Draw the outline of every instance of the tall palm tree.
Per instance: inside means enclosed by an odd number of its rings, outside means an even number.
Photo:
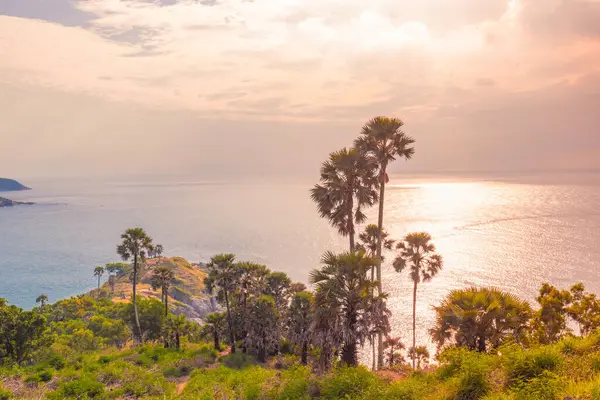
[[[154,268],[153,273],[151,280],[151,287],[155,290],[161,289],[161,300],[163,301],[165,308],[165,316],[169,315],[168,314],[168,291],[175,276],[172,268],[167,266],[161,266]]]
[[[355,224],[359,224],[365,221],[366,217],[362,211],[363,208],[373,205],[377,200],[377,192],[374,188],[376,181],[376,165],[372,160],[353,148],[344,148],[339,151],[331,153],[327,161],[323,163],[320,173],[320,183],[315,185],[311,192],[311,198],[316,203],[320,216],[329,220],[342,236],[349,237],[350,252],[355,251]]]
[[[100,266],[96,266],[94,270],[94,277],[95,275],[98,279],[98,283],[97,287],[98,291],[98,297],[100,297],[100,281],[105,271],[104,267]]]
[[[416,305],[417,287],[420,282],[428,282],[443,268],[443,260],[441,256],[435,252],[435,246],[431,241],[431,235],[425,232],[409,233],[403,240],[396,245],[399,253],[392,264],[397,272],[402,272],[407,266],[410,270],[409,275],[413,282],[413,339],[412,348],[416,348]],[[414,370],[416,367],[416,353],[413,352],[412,362]]]
[[[237,263],[238,273],[238,287],[236,293],[238,300],[238,305],[241,309],[241,322],[239,325],[240,335],[243,340],[242,352],[246,353],[247,349],[244,338],[245,339],[247,332],[245,328],[247,315],[248,304],[248,300],[252,298],[258,298],[264,293],[268,282],[267,282],[270,271],[266,266],[247,261]]]
[[[229,330],[229,338],[231,349],[231,353],[235,353],[235,339],[233,321],[231,313],[229,296],[236,288],[240,271],[235,261],[235,256],[232,254],[220,254],[213,257],[208,265],[209,275],[209,281],[213,283],[221,292],[223,296],[226,308],[228,326]]]
[[[289,340],[300,348],[301,356],[301,364],[307,365],[308,346],[311,339],[311,326],[314,310],[314,298],[310,292],[302,291],[295,293],[288,310],[287,327],[287,336]]]
[[[132,286],[132,299],[136,323],[138,330],[138,341],[142,342],[142,332],[138,312],[136,292],[138,268],[139,268],[139,263],[144,261],[148,252],[153,250],[152,240],[142,228],[129,228],[121,236],[122,242],[117,247],[117,252],[125,262],[126,261],[133,259]]]
[[[359,234],[359,242],[356,246],[357,250],[362,250],[372,257],[376,257],[379,240],[379,227],[374,224],[370,224],[365,227],[364,231]],[[375,338],[376,332],[373,332],[374,337],[370,338],[370,342],[372,347],[372,370],[376,369],[377,360],[376,351],[376,340]],[[384,230],[382,230],[383,247],[387,250],[391,250],[395,242],[393,239],[388,239],[389,234]],[[375,281],[375,270],[376,266],[374,265],[371,269],[371,280]],[[383,256],[381,256],[381,261],[385,260]]]
[[[377,164],[378,170],[379,203],[378,224],[378,233],[377,256],[381,257],[384,238],[383,237],[383,217],[385,193],[385,185],[389,180],[387,174],[387,168],[390,162],[394,161],[398,158],[410,159],[414,153],[414,139],[406,135],[401,129],[404,124],[399,118],[375,117],[369,121],[363,127],[359,136],[355,141],[355,147],[362,153],[374,158]],[[378,266],[378,275],[377,279],[381,282],[381,270]]]
[[[371,296],[375,283],[369,279],[367,275],[373,265],[378,262],[375,258],[367,256],[363,251],[345,253],[337,255],[330,252],[325,253],[322,259],[323,267],[310,273],[310,281],[315,287],[315,304],[317,309],[327,310],[327,320],[321,320],[317,314],[318,323],[323,324],[325,336],[330,336],[332,350],[341,348],[341,359],[344,364],[351,366],[356,366],[358,362],[357,357],[358,346],[363,344],[370,335],[375,326],[386,326],[389,333],[389,310],[384,306],[380,306],[385,295]]]
[[[416,346],[418,347],[413,347],[409,349],[408,353],[409,357],[413,359],[414,361],[416,358],[417,362],[416,369],[421,369],[421,367],[422,363],[426,365],[427,364],[430,357],[430,354],[428,350],[425,346]]]
[[[184,315],[170,315],[165,321],[164,334],[167,340],[169,339],[173,340],[176,349],[180,349],[181,342],[180,337],[188,333],[190,328],[190,324]]]
[[[45,304],[48,302],[48,296],[44,294],[42,294],[36,298],[36,303],[40,303],[40,311],[42,311],[43,312]]]

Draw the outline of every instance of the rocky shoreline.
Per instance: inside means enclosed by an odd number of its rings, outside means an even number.
[[[32,205],[35,203],[31,202],[28,202],[14,201],[6,198],[0,197],[0,207],[10,207],[20,205]]]

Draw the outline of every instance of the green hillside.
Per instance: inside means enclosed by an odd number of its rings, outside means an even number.
[[[15,180],[10,179],[6,178],[0,178],[0,191],[13,191],[28,190],[29,188],[20,183]]]

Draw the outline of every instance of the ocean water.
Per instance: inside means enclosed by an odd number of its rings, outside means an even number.
[[[271,269],[285,271],[296,281],[306,281],[310,270],[319,266],[319,259],[325,250],[344,250],[348,244],[317,215],[308,193],[312,182],[203,182],[192,179],[147,181],[26,181],[35,190],[3,194],[11,199],[36,201],[36,205],[0,209],[0,296],[19,306],[30,308],[39,294],[47,293],[51,301],[77,294],[95,286],[94,266],[118,260],[115,250],[122,230],[140,225],[159,243],[163,244],[167,256],[182,256],[193,262],[203,261],[220,252],[233,252],[241,260],[248,259],[268,265]],[[545,281],[563,287],[582,280],[588,289],[600,293],[600,174],[593,172],[563,174],[513,174],[509,176],[423,176],[415,177],[393,176],[387,191],[385,225],[393,238],[400,238],[410,231],[429,231],[446,263],[443,270],[432,282],[419,285],[417,308],[417,332],[419,344],[431,345],[427,332],[434,320],[432,306],[439,303],[450,290],[472,285],[500,287],[533,302],[539,286]],[[389,306],[393,313],[394,335],[410,339],[412,285],[406,274],[398,274],[386,264],[383,273],[384,287],[390,294]],[[374,208],[371,221],[376,221]]]

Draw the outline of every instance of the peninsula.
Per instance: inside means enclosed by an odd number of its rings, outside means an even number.
[[[32,205],[35,203],[31,202],[26,202],[14,201],[6,198],[0,197],[0,207],[10,207],[20,205]]]
[[[22,184],[15,180],[6,178],[0,178],[0,192],[7,191],[13,191],[30,190],[30,188]]]

